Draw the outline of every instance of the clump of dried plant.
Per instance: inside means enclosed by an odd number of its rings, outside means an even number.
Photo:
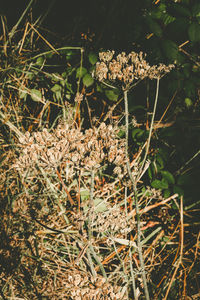
[[[20,150],[20,155],[13,166],[18,170],[22,177],[27,179],[31,176],[37,176],[39,168],[43,168],[47,175],[59,169],[68,184],[73,179],[77,171],[89,171],[93,169],[97,170],[108,165],[112,165],[115,171],[114,172],[117,176],[122,177],[125,173],[124,167],[125,157],[125,151],[124,140],[118,137],[119,128],[117,126],[107,125],[105,123],[101,123],[99,127],[90,128],[84,131],[77,127],[75,122],[70,122],[68,120],[58,125],[51,133],[45,128],[41,131],[30,133],[26,132],[23,137],[20,137],[18,145]]]
[[[69,108],[68,118],[50,131],[46,127],[41,131],[31,133],[27,132],[24,136],[20,136],[18,142],[18,154],[11,168],[19,173],[24,190],[22,194],[15,202],[12,210],[24,220],[20,230],[24,230],[23,226],[34,232],[37,237],[37,252],[43,262],[42,269],[49,277],[48,281],[43,282],[40,290],[43,295],[47,293],[51,294],[53,299],[58,292],[56,287],[51,286],[52,277],[56,269],[56,286],[60,286],[63,295],[77,299],[84,299],[86,292],[88,299],[97,299],[101,297],[108,299],[114,299],[118,297],[125,299],[129,298],[131,282],[139,279],[141,272],[139,265],[134,267],[135,276],[130,268],[130,259],[125,263],[126,267],[121,264],[116,264],[115,260],[122,261],[124,255],[120,248],[132,247],[137,253],[137,244],[129,239],[137,231],[136,212],[133,205],[134,193],[131,186],[131,182],[128,178],[125,140],[118,136],[120,128],[116,125],[107,125],[103,123],[96,127],[85,130],[81,130],[73,119],[73,113]],[[164,202],[160,193],[148,188],[146,194],[142,193],[138,194],[142,205],[152,201]],[[131,169],[133,176],[137,177],[138,167],[137,163],[133,161]],[[74,266],[74,273],[68,269],[63,271],[62,263],[68,263]],[[102,273],[103,287],[96,285],[98,276]],[[33,248],[36,241],[32,236],[29,241]],[[135,292],[140,293],[143,287],[140,283]],[[35,280],[40,282],[40,277],[36,275]],[[108,180],[103,182],[104,176],[107,176]],[[27,259],[23,258],[24,263],[28,264]],[[92,172],[95,175],[91,183]],[[109,168],[113,171],[109,175]],[[49,263],[53,259],[55,263]],[[152,234],[157,234],[157,230]],[[89,265],[90,272],[87,271]],[[78,271],[77,267],[83,271]]]
[[[158,265],[162,274],[155,289],[159,290],[162,280],[167,281],[165,274],[162,270],[162,264],[169,256],[171,261],[176,261],[177,256],[183,257],[183,223],[179,222],[183,215],[170,216],[171,201],[177,204],[177,193],[165,200],[160,191],[145,186],[141,180],[145,169],[150,137],[146,144],[145,155],[136,153],[135,159],[131,162],[128,153],[128,117],[127,94],[133,83],[147,77],[159,80],[174,67],[161,65],[152,67],[146,62],[144,54],[132,52],[128,55],[121,53],[115,59],[113,51],[100,53],[100,61],[96,66],[96,77],[101,81],[121,82],[125,101],[126,129],[126,139],[119,138],[119,125],[102,123],[86,130],[76,124],[73,108],[67,107],[68,117],[52,129],[45,128],[24,133],[14,130],[19,139],[15,139],[15,153],[8,157],[10,166],[6,169],[6,159],[3,166],[6,171],[0,175],[0,186],[2,191],[6,185],[5,197],[13,197],[10,220],[5,213],[1,223],[3,229],[2,240],[5,251],[0,250],[0,257],[5,260],[0,278],[2,287],[0,294],[10,299],[16,298],[29,299],[72,299],[79,300],[88,299],[127,300],[144,296],[145,284],[151,285],[152,279],[151,274],[157,274]],[[181,259],[173,270],[175,274],[182,263]],[[169,290],[175,276],[168,271],[172,279],[168,285]],[[80,102],[83,97],[78,93],[75,101]],[[170,228],[166,234],[165,227]],[[11,238],[5,239],[7,233]]]

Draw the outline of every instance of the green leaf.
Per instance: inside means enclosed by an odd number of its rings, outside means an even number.
[[[184,102],[185,100],[185,104],[188,108],[192,106],[193,104],[192,100],[189,98],[185,98]]]
[[[171,39],[176,41],[178,40],[187,38],[187,32],[190,22],[189,24],[189,19],[185,17],[180,17],[174,20],[174,21],[167,25],[166,30],[168,36],[172,38]]]
[[[162,177],[170,184],[175,184],[175,180],[173,175],[168,171],[161,171]]]
[[[45,57],[40,56],[42,57],[38,57],[36,61],[36,65],[41,66],[43,65],[45,59],[43,58]]]
[[[162,240],[165,244],[166,243],[171,239],[167,236],[163,236]]]
[[[84,75],[83,80],[83,84],[87,87],[91,86],[94,82],[94,80],[91,75],[87,73],[88,74]]]
[[[160,148],[158,152],[158,156],[159,154],[163,159],[164,163],[165,162],[168,160],[169,154],[168,150],[163,148]]]
[[[195,22],[193,23],[189,26],[188,31],[189,39],[193,42],[195,42],[200,41],[200,24],[199,24]]]
[[[170,40],[165,39],[165,40],[162,41],[162,49],[167,58],[174,61],[175,60],[177,59],[179,51],[178,47],[176,43]]]
[[[31,72],[27,74],[27,79],[32,80],[33,80],[34,76],[34,73]]]
[[[42,102],[42,95],[40,91],[35,89],[32,89],[31,92],[31,94],[30,94],[33,101],[38,102]]]
[[[105,90],[105,94],[108,99],[112,101],[117,101],[118,99],[119,94],[119,90],[115,89],[110,90],[109,88],[109,90]]]
[[[107,207],[105,201],[102,201],[102,199],[94,199],[94,206],[95,206],[94,208],[95,212],[103,212],[107,211]]]
[[[55,84],[51,89],[51,91],[55,93],[59,91],[61,91],[62,87],[58,84]]]
[[[52,73],[52,77],[51,75],[52,79],[52,81],[55,82],[61,82],[59,81],[63,79],[60,74],[56,72],[57,73]]]
[[[95,65],[98,60],[98,56],[93,52],[90,52],[88,56],[89,62],[93,65]]]
[[[67,77],[67,72],[63,72],[61,75],[63,79],[66,79]]]
[[[182,71],[183,69],[183,73],[184,77],[189,78],[191,74],[191,64],[190,63],[186,63],[181,67],[183,67]]]
[[[195,3],[197,4],[194,4],[191,10],[192,12],[192,14],[195,18],[195,16],[198,17],[200,16],[200,3]]]
[[[184,82],[184,90],[186,93],[188,97],[189,98],[195,95],[195,83],[192,78]]]
[[[164,24],[167,25],[175,21],[176,19],[176,18],[166,13],[163,13],[163,15],[161,17],[163,21]]]
[[[154,179],[156,180],[152,181],[151,185],[153,188],[160,189],[167,189],[168,187],[168,182],[163,178],[162,180]]]
[[[117,135],[117,136],[121,138],[125,137],[125,131],[124,130],[120,130]]]
[[[142,194],[145,194],[145,197],[151,197],[153,195],[152,191],[145,189],[147,188],[143,186],[142,189]]]
[[[103,89],[102,84],[97,83],[96,86],[96,88],[97,92],[102,93],[103,91]]]
[[[76,78],[81,78],[87,73],[87,69],[83,67],[79,67],[78,69],[77,67],[76,74]]]
[[[147,16],[147,23],[149,27],[149,30],[155,34],[156,36],[161,37],[163,32],[162,33],[162,29],[160,25],[154,20],[149,16],[148,18]]]
[[[153,172],[152,171],[151,164],[147,171],[148,173],[148,175],[151,181],[153,178]]]
[[[137,128],[135,129],[133,129],[132,132],[132,139],[135,140],[138,138],[139,138],[144,134],[144,130]]]
[[[133,112],[136,111],[141,110],[145,111],[146,110],[144,106],[140,105],[136,105],[132,102],[134,101],[130,102],[129,107],[129,112]]]
[[[60,80],[60,84],[62,87],[66,86],[66,84],[67,80]]]
[[[68,61],[72,58],[73,54],[73,51],[72,50],[68,50],[64,52],[66,52],[66,60]]]
[[[51,59],[53,57],[54,53],[55,52],[51,52],[45,55],[47,59],[48,58]]]
[[[179,3],[171,3],[170,6],[169,10],[172,15],[176,17],[190,17],[191,15],[191,14],[190,10]]]
[[[156,171],[156,169],[154,163],[151,163],[148,169],[148,175],[151,181],[154,177],[155,177],[157,169]]]
[[[199,66],[198,66],[194,64],[192,67],[192,72],[196,73],[199,72],[200,69]]]
[[[27,91],[25,90],[19,90],[19,95],[20,99],[26,99],[27,95]]]
[[[164,164],[165,165],[163,157],[158,153],[156,156],[156,163],[157,167],[159,170],[164,168]]]
[[[89,200],[90,192],[89,190],[83,190],[80,192],[81,200],[83,201],[87,200],[88,198]]]
[[[166,189],[164,192],[164,198],[166,198],[170,197],[171,193],[169,189]]]
[[[61,100],[62,98],[62,96],[61,91],[57,91],[55,94],[57,100]]]

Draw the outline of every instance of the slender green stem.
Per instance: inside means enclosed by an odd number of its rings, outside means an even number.
[[[133,290],[134,298],[136,300],[138,299],[137,294],[136,285],[134,273],[133,268],[132,261],[131,252],[131,248],[129,252],[130,262],[130,268],[132,280],[132,286]]]
[[[177,172],[176,170],[176,174],[180,174],[187,165],[200,154],[200,150],[199,150],[184,164]]]
[[[30,61],[34,61],[36,58],[47,55],[56,51],[52,50],[48,50],[50,51],[43,52],[39,54],[38,54],[35,56],[33,56],[26,60],[26,62]],[[81,52],[83,48],[81,47],[74,47],[69,46],[65,47],[57,48],[54,49],[58,52],[64,50],[81,50]]]
[[[98,277],[97,276],[94,266],[91,255],[90,256],[90,251],[88,248],[86,252],[87,254],[88,260],[91,270],[91,272],[94,278]]]
[[[79,49],[81,50],[81,54],[80,67],[80,74],[78,79],[77,88],[77,93],[81,92],[80,91],[80,85],[81,77],[83,76],[81,76],[83,65],[83,57],[84,49],[83,48]]]
[[[31,0],[22,14],[18,21],[13,27],[10,33],[9,34],[9,39],[11,40],[15,33],[19,25],[29,9],[34,1],[35,0]]]
[[[95,252],[94,248],[91,244],[89,247],[89,248],[94,258],[100,269],[102,273],[102,274],[107,281],[107,276],[104,268],[102,263],[101,262],[99,258]]]
[[[93,232],[92,234],[91,222],[94,206],[94,201],[93,197],[94,191],[94,169],[92,169],[91,174],[91,179],[90,196],[89,210],[88,221],[88,235],[89,241],[90,243],[92,238]]]
[[[126,137],[125,145],[126,161],[128,174],[130,179],[132,183],[135,201],[136,218],[137,222],[137,239],[138,253],[140,262],[141,272],[144,287],[144,291],[146,299],[146,300],[150,300],[149,295],[146,277],[145,271],[145,267],[143,257],[141,239],[141,232],[140,219],[139,206],[138,199],[137,186],[137,182],[133,177],[131,170],[129,158],[128,149],[128,137],[129,133],[128,124],[128,114],[129,116],[128,109],[128,90],[124,90],[125,113],[125,117]]]
[[[138,179],[143,171],[143,169],[145,165],[149,149],[150,145],[151,137],[152,137],[152,133],[154,122],[157,105],[159,92],[159,86],[160,78],[157,78],[156,94],[155,99],[153,111],[151,122],[149,134],[147,142],[146,149],[144,157],[140,170],[140,172],[139,172],[137,180],[138,180]]]

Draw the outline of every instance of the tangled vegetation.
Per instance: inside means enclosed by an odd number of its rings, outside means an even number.
[[[160,63],[151,65],[143,52],[99,51],[87,50],[82,47],[55,47],[45,38],[39,26],[27,21],[26,26],[21,26],[22,18],[9,33],[2,17],[3,33],[1,37],[0,60],[0,123],[0,205],[1,209],[0,228],[0,298],[5,299],[92,299],[122,300],[135,299],[199,299],[199,238],[198,203],[193,199],[184,195],[185,175],[181,172],[187,165],[180,166],[178,172],[173,171],[173,164],[168,167],[171,151],[169,129],[175,122],[163,122],[174,96],[158,120],[156,114],[160,115],[159,96],[162,90],[162,81],[177,70],[176,60],[167,65]],[[135,90],[144,83],[151,89],[148,95],[145,122],[141,123],[141,116],[133,100]],[[24,12],[30,8],[32,0]]]

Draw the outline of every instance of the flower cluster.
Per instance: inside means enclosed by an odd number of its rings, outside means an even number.
[[[100,202],[100,208],[97,203],[93,208],[89,208],[89,199],[82,201],[81,207],[83,212],[77,213],[72,215],[70,219],[74,225],[75,223],[77,228],[87,220],[87,212],[90,211],[90,215],[91,225],[92,230],[99,239],[103,238],[104,240],[107,235],[108,237],[115,236],[115,237],[119,236],[122,238],[126,237],[128,233],[135,229],[136,229],[136,224],[134,220],[130,220],[123,209],[116,205],[110,205],[109,201],[103,200],[105,201]],[[86,231],[83,231],[82,234],[84,238],[88,238]]]
[[[72,179],[77,169],[86,170],[97,169],[112,163],[114,167],[119,166],[121,173],[125,172],[125,155],[124,140],[117,137],[118,129],[117,127],[103,123],[102,122],[98,128],[91,128],[82,132],[80,128],[77,128],[76,124],[69,124],[65,123],[57,126],[57,127],[54,131],[50,132],[46,129],[32,133],[26,132],[24,137],[20,138],[19,141],[21,148],[21,153],[14,166],[22,175],[25,178],[33,175],[33,170],[36,171],[40,167],[47,173],[54,173],[57,168],[61,169],[61,173],[66,175],[66,181]]]
[[[171,64],[167,66],[163,64],[150,66],[148,62],[144,59],[146,55],[142,52],[136,53],[137,52],[132,52],[127,55],[123,52],[119,54],[113,59],[115,51],[108,51],[99,53],[100,62],[96,62],[96,69],[95,74],[96,78],[100,81],[107,80],[113,81],[117,79],[121,82],[126,86],[131,84],[134,80],[143,79],[147,77],[151,79],[161,78],[163,76],[174,68],[174,65]]]
[[[125,235],[135,228],[135,223],[131,222],[126,216],[125,211],[120,209],[120,207],[115,206],[108,208],[108,211],[104,212],[100,212],[95,214],[92,226],[94,227],[93,230],[96,228],[100,236],[101,233],[105,234],[107,232],[109,235],[110,233],[113,235],[120,234],[120,236],[124,236]]]
[[[68,299],[69,296],[71,299],[75,299],[79,300],[86,299],[90,300],[105,299],[127,299],[121,291],[121,287],[116,285],[112,285],[107,282],[105,278],[99,275],[95,278],[89,275],[85,272],[75,269],[71,269],[62,280],[63,282],[61,283],[63,292],[67,297],[64,299]],[[59,271],[55,280],[57,284],[57,288],[59,289]],[[48,286],[47,291],[48,293]]]

